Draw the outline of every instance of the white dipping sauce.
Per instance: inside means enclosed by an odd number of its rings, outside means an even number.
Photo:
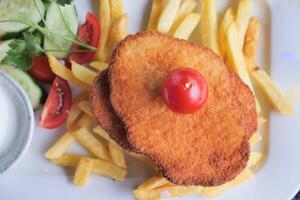
[[[14,140],[16,136],[16,130],[18,122],[17,109],[15,104],[13,103],[15,102],[12,95],[8,92],[9,88],[8,88],[0,82],[0,158],[8,151]]]

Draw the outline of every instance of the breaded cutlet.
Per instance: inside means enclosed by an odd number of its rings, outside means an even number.
[[[234,91],[236,95],[237,99],[239,103],[239,107],[242,109],[245,114],[241,120],[243,121],[240,123],[244,123],[244,127],[248,130],[246,130],[248,138],[249,139],[250,139],[252,135],[256,132],[258,127],[257,120],[257,112],[253,112],[253,110],[256,110],[256,106],[254,109],[253,98],[253,93],[249,90],[247,85],[242,83],[244,82],[239,78],[238,74],[235,73],[231,71],[231,74],[235,90]]]
[[[193,185],[214,186],[223,184],[237,176],[246,166],[249,156],[249,147],[248,138],[256,129],[257,125],[255,103],[254,96],[247,86],[233,73],[224,64],[221,58],[211,50],[189,42],[173,38],[157,32],[146,32],[129,36],[120,43],[115,50],[110,65],[109,75],[111,92],[110,97],[111,103],[116,114],[121,118],[126,130],[127,137],[132,146],[156,162],[164,176],[173,183],[183,185]],[[208,85],[208,97],[204,106],[198,111],[192,114],[186,115],[177,114],[168,109],[164,103],[160,93],[162,80],[173,70],[181,67],[190,67],[200,72],[204,77]],[[249,115],[252,117],[244,117]]]
[[[99,74],[93,82],[91,91],[90,96],[90,105],[92,113],[95,118],[102,128],[107,132],[111,139],[112,139],[123,148],[129,152],[134,151],[132,145],[128,142],[123,124],[119,117],[116,115],[111,105],[109,97],[110,89],[108,79],[108,70],[105,70]]]

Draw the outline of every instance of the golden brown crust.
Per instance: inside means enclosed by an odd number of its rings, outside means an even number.
[[[100,125],[108,134],[113,140],[123,148],[128,151],[134,151],[132,145],[128,142],[123,124],[119,117],[116,115],[111,105],[109,98],[109,91],[110,93],[108,78],[108,70],[106,70],[101,73],[98,76],[94,81],[92,87],[90,95],[90,105],[92,113],[95,118]]]
[[[172,38],[156,32],[146,32],[127,37],[118,46],[114,52],[109,72],[111,93],[110,97],[112,105],[117,114],[122,120],[127,131],[127,138],[133,146],[156,162],[164,176],[175,184],[190,185],[216,186],[231,180],[239,174],[246,165],[249,157],[249,146],[248,139],[256,127],[256,120],[253,121],[252,116],[256,116],[254,97],[247,86],[242,83],[239,78],[226,67],[220,57],[208,49],[185,41]],[[163,79],[169,72],[178,67],[191,67],[197,70],[207,79],[209,95],[206,104],[198,111],[189,115],[180,115],[168,110],[160,96],[160,86]],[[244,117],[248,113],[251,117]],[[244,101],[247,97],[250,101]]]
[[[255,133],[258,127],[257,120],[256,104],[254,95],[246,84],[244,84],[237,74],[231,71],[233,84],[234,84],[236,89],[234,91],[238,101],[240,105],[238,106],[241,108],[241,112],[243,112],[243,116],[242,120],[246,129],[248,139]]]

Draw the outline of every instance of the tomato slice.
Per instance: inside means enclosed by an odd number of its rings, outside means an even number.
[[[161,93],[162,91],[162,96],[167,106],[174,112],[181,114],[189,114],[195,112],[201,108],[205,104],[207,97],[208,93],[208,89],[207,84],[203,76],[197,71],[193,69],[189,68],[180,68],[171,72],[166,78],[163,83]]]
[[[99,40],[100,34],[100,24],[98,20],[95,15],[89,12],[88,12],[86,16],[86,22],[82,25],[81,26],[78,33],[78,38],[82,41],[87,43],[92,46],[97,47],[98,47]],[[69,58],[70,62],[72,60],[80,64],[82,64],[86,63],[91,60],[94,56],[96,52],[74,52],[72,53],[71,53]],[[80,50],[85,50],[84,48],[79,46],[80,45],[75,44],[73,47],[73,51]]]
[[[39,122],[40,125],[45,128],[50,129],[56,128],[63,124],[67,118],[71,107],[72,101],[72,94],[71,89],[67,81],[64,80],[58,77],[56,77],[52,85],[41,115]]]
[[[54,80],[56,76],[52,71],[49,64],[48,59],[47,57],[43,56],[35,56],[33,59],[33,63],[32,67],[28,70],[28,73],[36,80],[40,81],[44,83],[52,83]]]

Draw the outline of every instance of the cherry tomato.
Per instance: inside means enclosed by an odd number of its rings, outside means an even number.
[[[44,56],[35,56],[33,59],[33,63],[32,67],[28,70],[28,73],[35,79],[44,83],[52,83],[54,80],[56,76],[52,71],[49,65],[48,58]]]
[[[39,124],[43,127],[49,129],[57,128],[58,127],[65,122],[70,110],[72,102],[72,94],[70,86],[69,86],[68,82],[58,77],[56,77],[52,85],[41,115],[40,119],[39,120]]]
[[[96,16],[89,12],[88,12],[86,16],[86,22],[82,25],[81,26],[79,30],[78,37],[81,41],[85,42],[92,46],[97,47],[98,47],[99,40],[100,34],[100,24]],[[70,62],[72,60],[80,64],[82,64],[86,63],[91,60],[94,56],[96,52],[72,52],[69,58]],[[80,50],[85,50],[85,49],[76,44],[73,47],[73,51]]]
[[[171,72],[166,78],[163,83],[161,92],[164,100],[167,106],[174,112],[182,114],[189,114],[197,111],[203,106],[206,101],[208,93],[208,89],[207,84],[203,76],[197,71],[193,69],[189,68],[180,68]]]

